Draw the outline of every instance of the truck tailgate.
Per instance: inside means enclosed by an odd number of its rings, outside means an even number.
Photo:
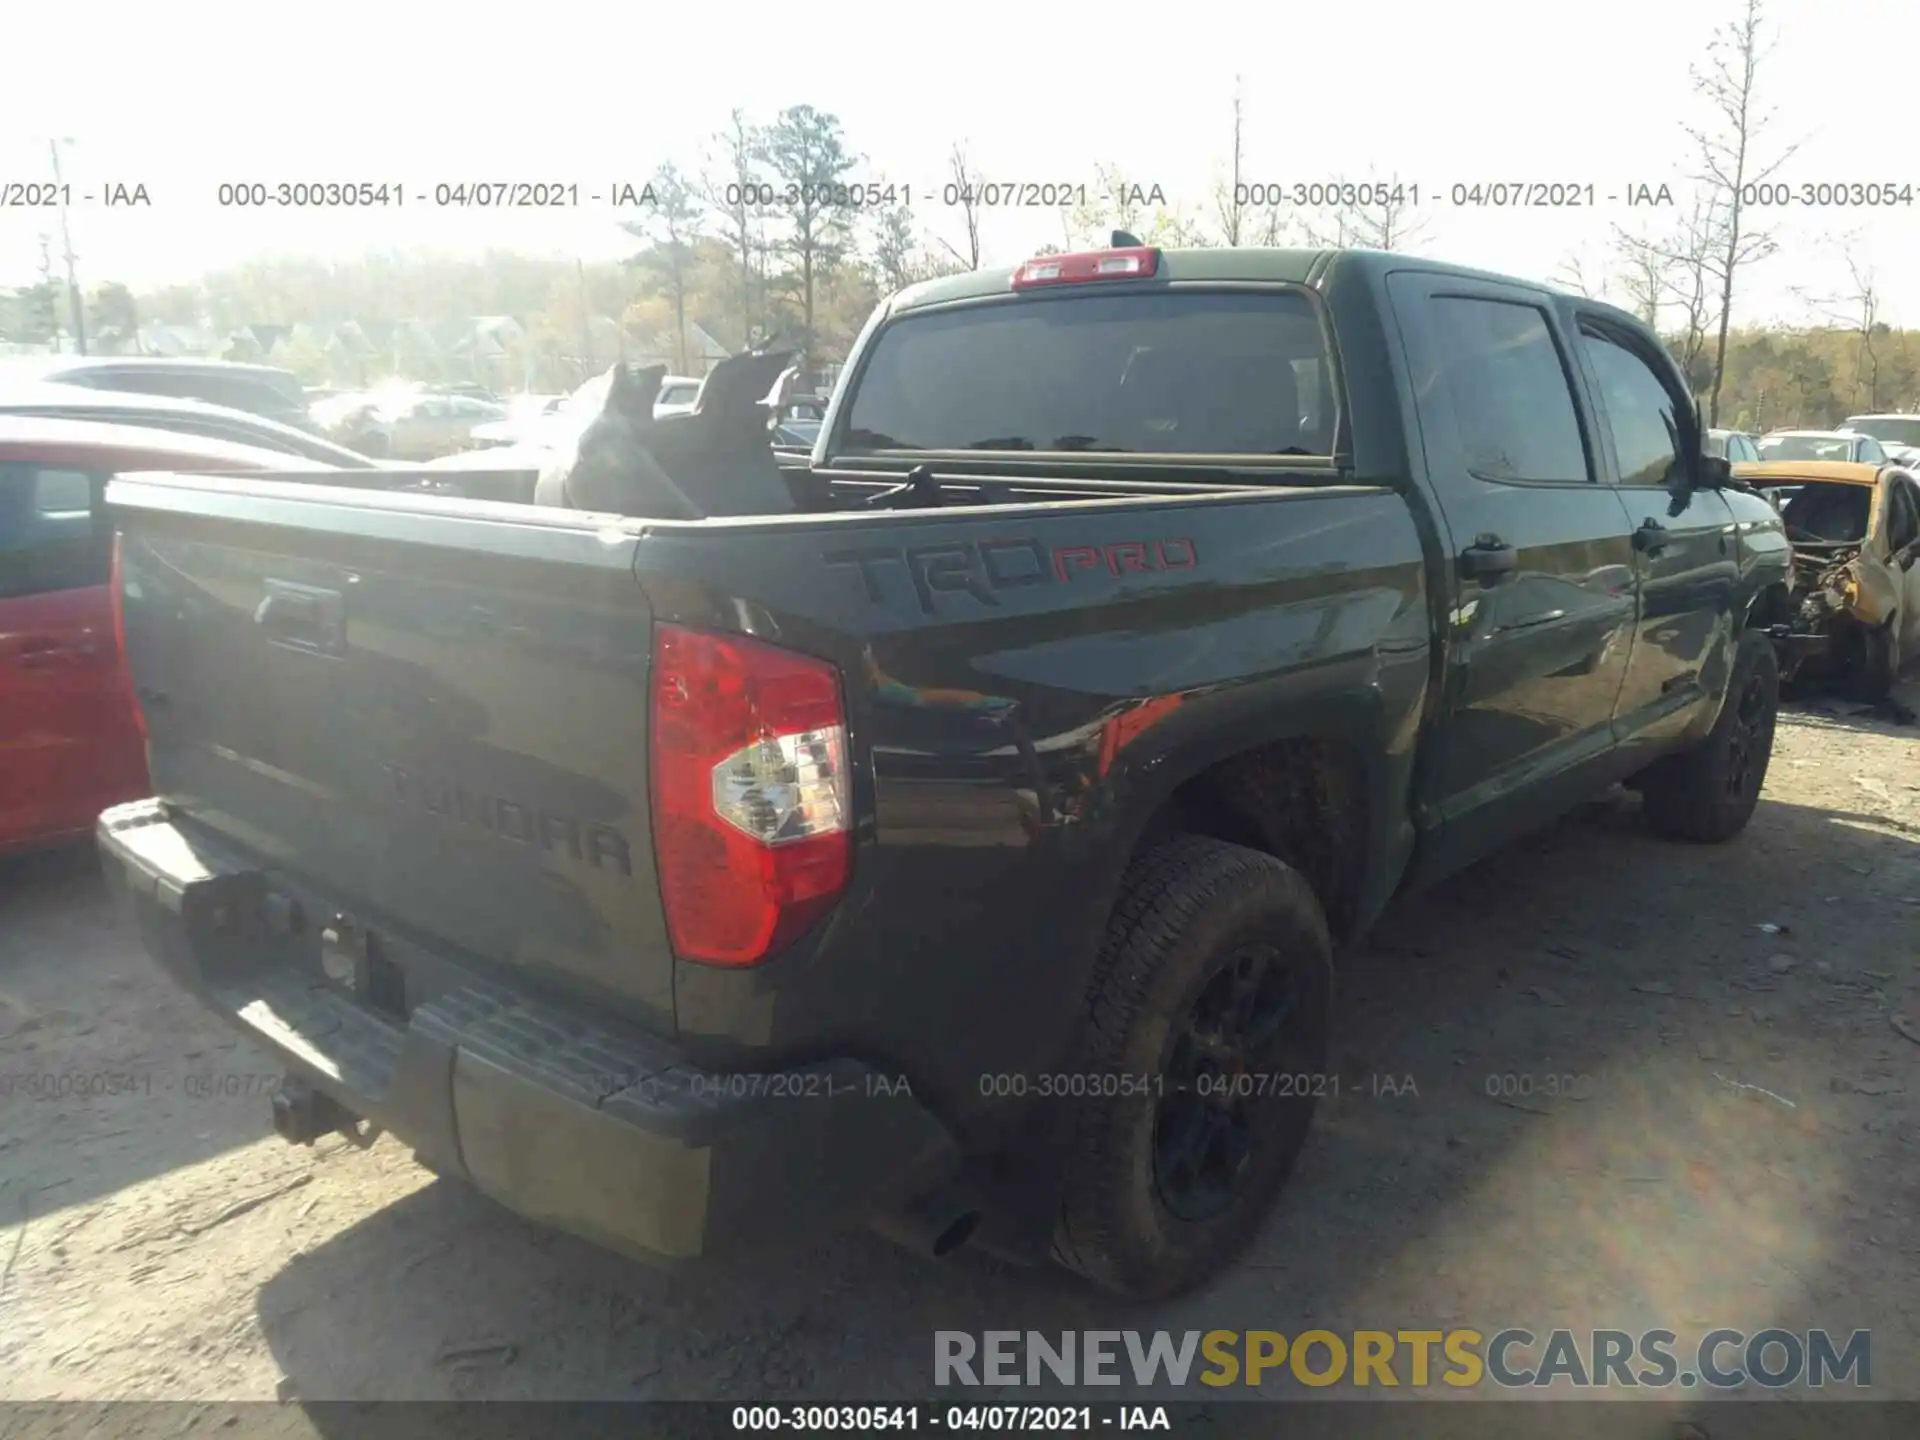
[[[434,946],[600,1002],[664,1034],[672,1028],[672,963],[650,851],[647,728],[651,614],[633,572],[635,532],[592,515],[478,503],[463,506],[300,485],[252,484],[243,492],[191,477],[163,476],[115,481],[107,492],[121,535],[127,653],[148,723],[153,787],[185,825],[200,826],[336,907],[362,929]]]

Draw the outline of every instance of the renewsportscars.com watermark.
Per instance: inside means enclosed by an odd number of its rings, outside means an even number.
[[[1309,1330],[1290,1336],[1274,1331],[1199,1331],[934,1332],[935,1385],[942,1387],[1069,1386],[1258,1386],[1279,1381],[1310,1387],[1481,1386],[1516,1388],[1708,1387],[1727,1391],[1749,1383],[1771,1389],[1871,1384],[1871,1331],[1854,1330],[1841,1341],[1830,1331],[1712,1329],[1688,1350],[1671,1330],[1553,1330],[1542,1336],[1518,1327],[1491,1333],[1459,1328],[1445,1330]]]

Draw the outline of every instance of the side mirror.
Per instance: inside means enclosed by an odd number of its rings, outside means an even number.
[[[1732,464],[1726,458],[1718,456],[1702,455],[1700,462],[1698,487],[1718,490],[1728,488],[1732,483]]]

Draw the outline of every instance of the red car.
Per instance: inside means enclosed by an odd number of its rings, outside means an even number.
[[[0,414],[0,855],[86,837],[103,808],[149,793],[144,742],[120,666],[109,583],[113,536],[102,502],[107,479],[115,472],[176,469],[206,471],[315,470],[309,459],[194,436],[83,421]]]

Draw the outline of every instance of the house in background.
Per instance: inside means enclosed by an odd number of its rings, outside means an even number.
[[[628,362],[638,367],[661,365],[671,374],[702,378],[732,353],[699,324],[689,321],[687,327],[686,352],[683,360],[671,329],[659,333],[630,348],[627,356]]]
[[[224,348],[219,333],[205,321],[183,324],[149,321],[138,328],[132,353],[163,357],[201,358],[215,356]]]

